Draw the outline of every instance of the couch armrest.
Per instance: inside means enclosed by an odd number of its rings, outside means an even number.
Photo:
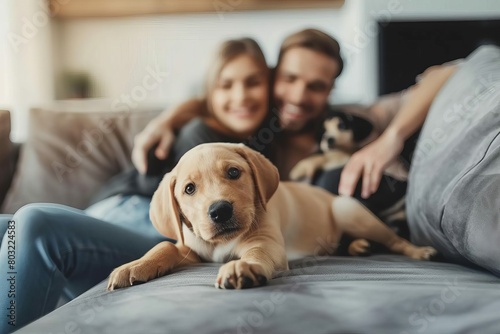
[[[15,163],[17,160],[19,149],[19,145],[15,146],[10,141],[11,122],[10,117],[10,112],[6,110],[0,110],[0,181],[0,205],[4,200],[5,196],[10,186],[15,168]]]

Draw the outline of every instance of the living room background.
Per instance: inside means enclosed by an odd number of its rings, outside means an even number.
[[[212,13],[170,14],[124,17],[44,19],[42,14],[47,12],[45,0],[27,0],[20,2],[7,1],[0,3],[0,31],[8,37],[0,47],[0,107],[11,109],[13,121],[12,139],[21,143],[27,136],[27,120],[29,107],[51,103],[54,99],[68,97],[62,86],[70,80],[79,80],[90,84],[89,97],[115,99],[139,85],[148,73],[156,70],[169,75],[137,102],[160,107],[168,107],[201,91],[206,67],[213,51],[219,42],[227,38],[250,35],[261,44],[270,65],[275,63],[278,51],[277,46],[288,33],[306,27],[315,27],[333,35],[340,41],[347,65],[330,99],[336,103],[369,103],[378,95],[376,20],[414,20],[498,18],[500,14],[499,1],[491,0],[472,1],[456,0],[452,9],[445,2],[429,0],[347,0],[341,8],[333,8],[251,11],[239,12],[237,6],[234,11]],[[68,79],[68,74],[77,73],[76,79]]]

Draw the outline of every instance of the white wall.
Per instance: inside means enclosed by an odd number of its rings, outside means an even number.
[[[0,33],[2,37],[0,44],[0,77],[0,107],[12,110],[12,120],[13,124],[12,139],[18,141],[24,140],[27,135],[28,110],[31,106],[46,103],[52,100],[54,95],[53,65],[55,57],[52,47],[52,24],[49,16],[46,2],[35,0],[25,0],[21,1],[2,1],[0,5]]]
[[[157,90],[148,92],[148,99],[165,103],[182,100],[200,91],[204,78],[206,68],[216,47],[225,39],[244,36],[254,37],[261,45],[270,64],[275,64],[279,46],[283,38],[291,32],[310,26],[324,30],[339,38],[343,35],[342,12],[334,9],[322,10],[247,12],[238,13],[208,14],[173,15],[107,19],[90,19],[66,21],[60,24],[60,38],[62,56],[61,69],[88,71],[96,80],[98,96],[115,97],[132,91],[136,85],[140,85],[149,68],[157,66],[170,74]]]
[[[405,19],[445,19],[500,17],[500,0],[348,0],[342,9],[328,9],[250,12],[233,12],[206,14],[151,16],[130,18],[80,20],[65,21],[60,26],[60,38],[62,57],[61,68],[87,71],[98,80],[97,92],[100,96],[115,97],[124,92],[129,92],[140,83],[147,71],[147,67],[156,64],[169,71],[170,75],[158,90],[149,92],[148,99],[166,103],[179,101],[199,91],[210,56],[217,44],[228,38],[248,35],[254,37],[261,43],[270,64],[275,64],[280,43],[287,34],[309,26],[317,27],[338,38],[341,43],[346,61],[346,68],[331,98],[335,102],[370,102],[377,96],[377,78],[376,67],[377,59],[375,21],[381,18],[392,20]]]
[[[95,83],[95,95],[115,99],[122,95],[140,92],[145,77],[156,68],[161,72],[168,73],[157,88],[146,92],[143,102],[168,106],[200,92],[205,71],[213,51],[222,40],[233,37],[248,36],[254,37],[261,45],[271,66],[275,63],[280,43],[286,35],[306,27],[316,27],[338,38],[342,46],[346,67],[331,97],[334,102],[370,102],[376,97],[378,88],[376,68],[377,58],[375,20],[382,18],[391,20],[404,19],[452,19],[496,17],[500,19],[500,0],[346,0],[346,4],[340,9],[234,12],[207,14],[187,14],[118,18],[60,20],[40,28],[38,34],[23,46],[23,53],[12,55],[15,59],[11,77],[16,88],[11,95],[11,103],[14,107],[14,126],[16,138],[26,137],[26,112],[29,107],[55,97],[54,78],[65,70],[89,72]],[[9,29],[15,32],[22,28],[22,17],[30,18],[39,8],[39,0],[24,0],[18,2],[28,4],[21,7]],[[0,81],[0,105],[2,84]]]

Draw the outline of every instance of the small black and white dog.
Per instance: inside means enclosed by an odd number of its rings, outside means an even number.
[[[369,115],[366,107],[352,105],[347,106],[339,106],[329,111],[323,123],[324,131],[319,144],[320,152],[299,162],[292,170],[290,174],[290,179],[296,181],[304,181],[310,183],[322,172],[327,172],[331,170],[338,169],[345,165],[352,155],[354,153],[373,141],[380,135]],[[405,196],[401,195],[402,197],[394,200],[387,198],[391,204],[387,207],[382,208],[375,214],[387,224],[392,227],[392,223],[406,221],[405,212],[404,208]],[[407,181],[408,171],[407,166],[398,160],[386,168],[384,174],[390,182],[403,184]],[[376,211],[380,209],[378,208],[372,208]],[[391,194],[393,198],[395,194]]]
[[[290,174],[290,179],[297,181],[311,181],[317,171],[326,171],[337,168],[346,164],[352,154],[376,139],[379,135],[368,115],[361,112],[362,108],[358,106],[340,106],[329,111],[323,124],[324,130],[320,144],[320,148],[321,152],[299,162],[292,170]],[[403,181],[407,180],[408,170],[402,163],[396,162],[387,167],[384,173],[398,180]]]

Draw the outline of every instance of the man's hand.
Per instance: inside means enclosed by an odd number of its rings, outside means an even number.
[[[404,140],[394,132],[386,131],[376,140],[354,154],[345,166],[342,172],[339,187],[339,194],[342,195],[352,196],[360,177],[362,177],[362,189],[361,196],[366,199],[376,192],[379,186],[384,171],[387,166],[394,161],[403,148],[404,144]]]
[[[161,160],[165,160],[175,139],[174,131],[167,118],[160,115],[149,123],[144,130],[135,136],[134,143],[134,147],[132,153],[132,161],[134,165],[141,174],[145,174],[148,168],[147,161],[147,155],[149,150],[157,144],[158,145],[154,153],[157,158]]]
[[[363,176],[361,197],[367,198],[377,190],[384,170],[397,156],[403,149],[404,141],[412,135],[424,122],[433,100],[452,74],[457,70],[455,65],[433,66],[425,71],[420,81],[415,85],[408,89],[402,102],[400,109],[394,117],[388,127],[378,139],[354,154],[344,168],[339,185],[339,193],[343,195],[352,196],[360,177]]]

